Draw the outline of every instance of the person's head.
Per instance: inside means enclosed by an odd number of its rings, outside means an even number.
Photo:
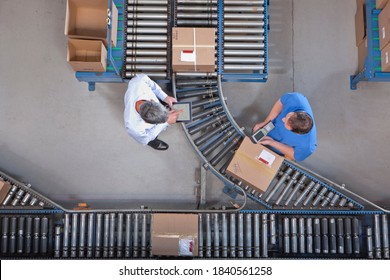
[[[142,119],[146,122],[152,124],[159,124],[164,123],[167,121],[168,117],[168,110],[161,104],[156,102],[150,101],[144,101],[141,105],[139,111],[139,113]]]
[[[309,114],[303,111],[298,111],[300,112],[291,112],[287,114],[283,120],[284,123],[286,128],[291,131],[298,134],[305,134],[309,132],[312,129],[313,125],[313,121]]]

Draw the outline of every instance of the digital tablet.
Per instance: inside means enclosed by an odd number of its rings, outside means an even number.
[[[177,110],[182,110],[184,111],[180,113],[178,117],[177,122],[188,122],[192,121],[192,102],[178,102],[173,104],[172,109]]]

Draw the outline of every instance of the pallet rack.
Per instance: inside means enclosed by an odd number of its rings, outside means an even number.
[[[366,32],[368,53],[364,65],[364,69],[356,75],[350,75],[350,90],[357,90],[357,84],[362,81],[375,82],[390,82],[390,73],[382,72],[381,63],[381,54],[379,44],[379,37],[378,16],[380,12],[376,7],[375,0],[366,0],[366,24],[367,28]]]

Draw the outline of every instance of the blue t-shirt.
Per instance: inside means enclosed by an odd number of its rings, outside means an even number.
[[[316,135],[316,126],[315,126],[313,113],[310,105],[307,99],[303,94],[299,93],[287,93],[282,96],[280,100],[283,105],[283,108],[280,114],[273,121],[275,128],[267,135],[275,140],[281,143],[288,145],[294,149],[294,157],[297,161],[301,161],[305,159],[312,154],[315,150],[317,146]],[[291,131],[286,128],[282,120],[289,112],[304,111],[310,115],[313,121],[313,127],[308,133],[304,134],[298,134]],[[283,154],[275,148],[271,147],[276,153]]]

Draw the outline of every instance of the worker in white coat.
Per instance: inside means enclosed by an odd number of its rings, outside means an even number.
[[[169,145],[156,137],[170,125],[176,123],[178,116],[182,111],[170,110],[170,108],[177,100],[172,97],[167,95],[157,84],[144,74],[137,74],[134,78],[130,80],[125,96],[125,103],[124,120],[127,133],[142,145],[148,145],[157,150],[167,150]],[[165,102],[169,108],[167,108],[159,102],[161,101]]]

